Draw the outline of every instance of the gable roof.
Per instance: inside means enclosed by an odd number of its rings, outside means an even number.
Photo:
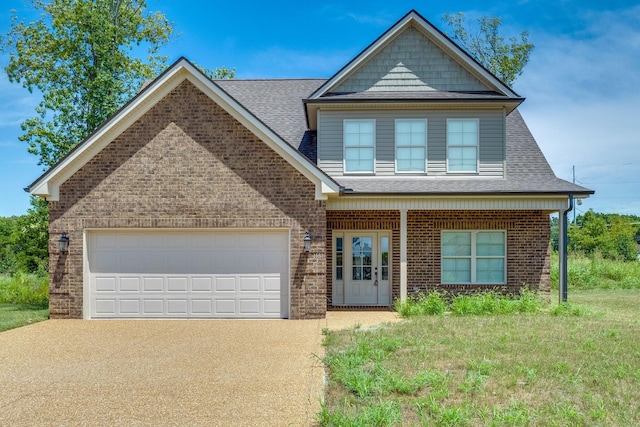
[[[485,85],[488,89],[509,98],[520,99],[520,96],[500,80],[436,27],[414,10],[411,10],[403,17],[341,69],[324,84],[309,96],[309,101],[318,99],[330,93],[349,78],[355,71],[378,54],[382,49],[406,30],[411,27],[417,29],[421,34],[439,47],[450,59],[454,60]],[[415,76],[410,76],[410,80],[420,80]],[[389,70],[393,73],[403,70]],[[421,85],[426,86],[425,82],[420,82]]]
[[[97,154],[183,81],[188,80],[292,165],[297,170],[316,185],[316,199],[326,199],[328,194],[337,194],[340,190],[339,185],[275,131],[230,95],[218,84],[207,77],[185,58],[180,58],[103,124],[28,187],[30,194],[44,197],[51,201],[59,201],[59,188],[69,178],[93,158]]]
[[[309,129],[317,129],[317,111],[323,107],[342,107],[348,103],[363,108],[395,108],[394,102],[412,102],[417,108],[425,105],[454,108],[461,102],[472,103],[481,108],[490,103],[497,108],[504,108],[508,114],[525,100],[467,53],[447,36],[413,9],[402,18],[309,96],[304,102]]]

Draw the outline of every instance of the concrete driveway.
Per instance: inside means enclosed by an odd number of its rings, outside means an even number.
[[[327,319],[298,321],[213,320],[117,321],[50,320],[0,334],[0,425],[110,425],[299,426],[314,425],[322,393],[323,379],[321,333],[323,328],[339,329],[358,324],[364,326],[398,319],[393,312],[354,313],[332,312]]]

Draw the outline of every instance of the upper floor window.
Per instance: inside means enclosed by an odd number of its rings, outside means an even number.
[[[358,173],[374,173],[375,131],[375,120],[344,120],[344,158],[345,172]]]
[[[426,171],[426,155],[427,133],[427,121],[423,119],[419,120],[411,120],[399,119],[395,121],[396,141],[396,172],[402,172],[417,173]]]
[[[447,122],[447,158],[448,172],[468,172],[475,173],[478,169],[478,119],[449,119]]]

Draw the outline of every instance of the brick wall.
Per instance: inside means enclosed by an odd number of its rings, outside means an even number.
[[[315,187],[290,165],[190,83],[184,82],[168,95],[61,186],[60,202],[50,202],[50,311],[53,318],[81,318],[83,289],[83,230],[90,228],[134,228],[138,229],[187,228],[195,229],[236,228],[289,228],[291,232],[290,290],[291,318],[323,318],[326,310],[326,263],[324,254],[326,234],[325,202],[315,200]],[[71,241],[68,254],[57,254],[57,241],[63,231],[68,232]],[[307,229],[313,237],[311,256],[303,252],[303,239]]]
[[[486,289],[487,285],[468,285],[460,286],[440,284],[441,267],[440,258],[441,230],[505,230],[507,237],[507,285],[499,287],[516,294],[523,286],[532,287],[548,295],[550,288],[550,240],[549,215],[540,211],[409,211],[407,215],[408,239],[408,286],[409,294],[415,286],[421,290],[439,287],[453,292],[466,291],[472,289]]]
[[[538,211],[407,211],[407,245],[408,295],[412,293],[414,288],[421,290],[438,288],[453,292],[486,289],[491,285],[444,285],[440,284],[441,268],[441,230],[505,230],[507,237],[507,284],[497,288],[516,294],[524,286],[533,288],[548,296],[550,289],[550,251],[549,242],[550,234],[548,214]],[[400,215],[398,211],[327,211],[327,304],[331,307],[332,287],[332,230],[392,230],[392,299],[400,298],[400,249],[399,245],[400,229]]]

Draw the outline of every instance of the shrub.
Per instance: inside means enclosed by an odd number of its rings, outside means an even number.
[[[44,308],[48,307],[49,297],[49,281],[48,276],[29,274],[19,272],[11,276],[0,276],[0,303],[20,304],[37,306]]]
[[[451,298],[441,291],[433,291],[410,298],[403,302],[396,300],[395,307],[401,316],[406,317],[425,315],[441,315],[447,312],[457,316],[522,313],[534,313],[540,310],[542,301],[538,293],[530,290],[524,289],[519,296],[509,296],[492,291],[482,292],[474,294],[459,294]]]
[[[410,317],[420,315],[443,315],[448,308],[448,303],[446,295],[442,292],[435,290],[421,293],[416,296],[409,298],[404,302],[396,299],[395,306],[396,311],[403,317]]]

